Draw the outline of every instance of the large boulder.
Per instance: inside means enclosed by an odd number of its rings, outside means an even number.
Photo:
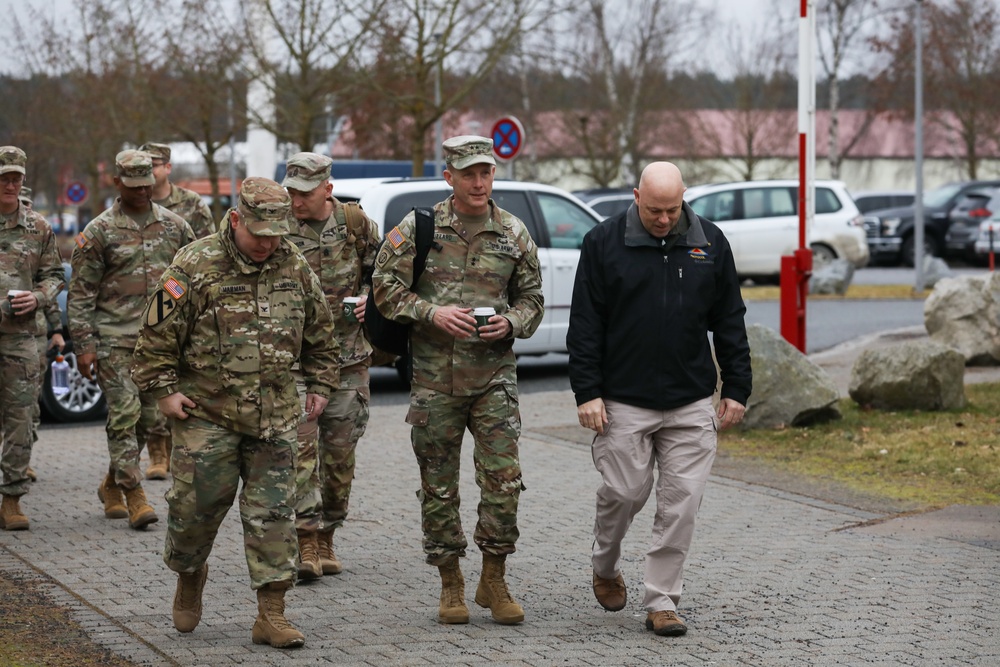
[[[854,273],[854,264],[844,259],[836,259],[814,268],[809,281],[809,294],[829,294],[844,295],[851,283]]]
[[[798,350],[769,328],[759,324],[750,324],[747,329],[753,376],[753,387],[743,424],[746,428],[787,426],[800,426],[841,418],[838,404],[839,392],[830,377]]]
[[[965,361],[961,353],[943,344],[929,340],[908,342],[889,348],[863,350],[852,367],[849,396],[860,405],[889,410],[899,409],[942,410],[963,408],[966,403],[964,384]]]
[[[962,354],[968,365],[994,365],[1000,362],[1000,273],[990,273],[986,275],[960,276],[941,280],[927,298],[924,305],[924,316],[925,326],[932,340],[956,349]]]
[[[939,282],[954,275],[947,263],[941,258],[931,255],[925,255],[922,262],[924,285],[929,288],[933,287]]]

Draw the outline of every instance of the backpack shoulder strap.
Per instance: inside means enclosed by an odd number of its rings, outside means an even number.
[[[415,243],[416,253],[414,261],[413,278],[412,286],[415,287],[425,267],[427,255],[433,245],[434,223],[434,213],[432,209],[422,207],[414,208],[415,213],[416,233]]]

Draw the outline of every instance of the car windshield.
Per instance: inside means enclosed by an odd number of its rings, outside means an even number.
[[[923,198],[924,206],[935,207],[943,207],[955,194],[961,190],[961,184],[953,184],[945,185],[925,193]]]

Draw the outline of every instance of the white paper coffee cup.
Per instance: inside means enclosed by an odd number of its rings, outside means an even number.
[[[491,307],[478,307],[473,310],[473,316],[475,317],[477,324],[477,328],[487,325],[490,318],[496,314],[495,308]]]

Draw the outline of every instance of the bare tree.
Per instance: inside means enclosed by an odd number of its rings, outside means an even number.
[[[840,133],[839,113],[841,106],[841,81],[848,69],[864,67],[864,60],[871,62],[872,57],[866,37],[873,34],[888,11],[897,11],[892,4],[880,4],[878,0],[828,0],[818,5],[817,26],[819,34],[818,47],[819,60],[827,81],[829,101],[828,152],[827,157],[832,178],[839,179],[841,163],[851,150],[866,134],[879,109],[869,106],[860,127],[842,144]]]
[[[213,199],[213,215],[217,221],[222,215],[219,193],[220,170],[217,155],[238,129],[244,127],[243,104],[237,100],[245,99],[245,76],[242,71],[240,50],[230,47],[240,41],[240,32],[236,24],[226,21],[223,5],[217,0],[184,0],[178,13],[171,6],[160,18],[165,29],[166,42],[163,62],[151,83],[160,102],[158,118],[165,134],[161,139],[181,139],[195,146],[206,165]]]
[[[968,178],[977,179],[983,153],[995,154],[1000,146],[998,132],[1000,125],[1000,12],[995,3],[970,0],[942,0],[924,3],[926,44],[923,61],[926,120],[959,146],[959,159]],[[881,88],[891,93],[905,116],[912,118],[914,109],[909,103],[913,98],[915,52],[913,14],[909,12],[892,17],[889,36],[872,40],[875,49],[887,57],[887,65],[877,76]]]
[[[522,36],[551,20],[559,5],[558,0],[509,0],[503,3],[483,4],[474,0],[389,0],[375,27],[377,38],[374,49],[358,51],[353,70],[364,73],[361,108],[372,112],[367,131],[359,127],[359,132],[371,147],[379,138],[371,128],[391,128],[396,134],[380,138],[384,148],[409,155],[415,175],[420,175],[430,146],[429,137],[434,124],[450,110],[459,108],[505,56],[512,52]],[[405,144],[393,146],[392,136],[406,136]],[[436,99],[436,77],[440,77],[441,100]]]
[[[302,150],[312,150],[321,127],[331,115],[346,112],[338,109],[338,97],[347,94],[350,82],[348,65],[353,57],[364,48],[377,17],[385,12],[386,0],[250,0],[242,4],[244,33],[250,50],[250,71],[266,86],[275,102],[276,115],[273,119],[262,115],[255,109],[248,109],[251,121],[275,134],[281,140],[296,144]]]
[[[642,162],[646,159],[653,129],[642,122],[649,112],[681,106],[682,95],[670,94],[666,84],[672,67],[681,65],[688,50],[702,34],[700,28],[709,16],[696,2],[688,0],[642,0],[626,3],[603,0],[588,0],[580,5],[573,31],[577,36],[566,55],[565,67],[580,79],[590,93],[584,106],[568,113],[576,117],[566,119],[564,125],[584,151],[583,162],[575,171],[602,186],[637,183]]]

